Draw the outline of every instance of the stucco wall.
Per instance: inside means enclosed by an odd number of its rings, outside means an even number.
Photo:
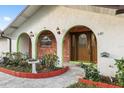
[[[18,43],[19,42],[18,48],[19,46],[19,52],[23,53],[24,54],[29,55],[29,44],[30,46],[29,41],[29,37],[27,35],[23,34],[20,36]]]
[[[41,30],[47,29],[53,32],[57,39],[57,55],[59,56],[60,60],[59,66],[60,65],[61,67],[62,63],[62,44],[63,38],[65,34],[69,29],[70,28],[77,25],[83,25],[88,27],[93,31],[96,36],[97,40],[97,56],[98,60],[97,65],[98,63],[98,68],[102,74],[107,75],[114,76],[116,67],[114,65],[114,58],[119,58],[123,56],[124,56],[124,52],[123,54],[124,48],[124,26],[124,19],[114,16],[107,15],[105,14],[101,14],[90,12],[85,11],[76,9],[67,8],[63,6],[44,6],[33,16],[27,21],[17,30],[12,34],[13,40],[14,41],[16,41],[18,36],[23,32],[27,32],[28,34],[31,30],[33,32],[35,36],[32,39],[32,56],[34,59],[36,54],[35,49],[35,43],[36,37]],[[111,58],[102,58],[99,54],[103,52],[107,52],[110,53]],[[60,34],[60,35],[56,33],[56,28],[59,27],[62,34]],[[13,49],[14,52],[16,48],[16,42],[12,42],[14,43],[12,47]]]
[[[3,56],[3,52],[9,52],[9,43],[7,39],[0,39],[0,57]]]

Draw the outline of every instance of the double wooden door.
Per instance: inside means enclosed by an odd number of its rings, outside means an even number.
[[[93,33],[91,32],[80,32],[76,33],[70,33],[71,37],[71,60],[76,61],[92,61],[96,62],[97,58],[96,60],[96,39]]]

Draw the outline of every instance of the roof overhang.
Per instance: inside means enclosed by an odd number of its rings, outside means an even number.
[[[123,14],[124,12],[124,5],[95,5],[98,7],[102,7],[106,8],[115,9],[115,15]]]
[[[87,11],[95,12],[98,13],[112,15],[116,15],[124,13],[124,6],[114,5],[113,6],[109,5],[110,6],[104,5],[63,5],[66,7],[72,8],[79,9]],[[8,27],[4,29],[4,33],[7,35],[12,33],[16,30],[27,20],[39,10],[43,5],[42,6],[40,5],[30,5],[26,7],[12,22]]]
[[[4,33],[8,35],[9,34],[13,32],[17,29],[27,20],[34,14],[35,14],[35,12],[42,6],[40,5],[30,5],[26,7],[15,19],[16,20],[11,21],[13,22],[9,24],[11,25],[9,25],[4,29]]]

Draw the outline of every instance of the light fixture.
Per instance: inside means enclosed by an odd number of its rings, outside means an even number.
[[[99,32],[98,34],[99,36],[104,34],[104,32]]]
[[[56,27],[57,34],[61,34],[60,29],[58,26],[57,29]]]
[[[46,27],[42,28],[45,30],[46,30]]]
[[[34,35],[32,31],[30,33],[30,37],[34,37]]]

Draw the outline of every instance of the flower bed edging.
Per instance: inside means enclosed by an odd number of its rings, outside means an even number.
[[[81,79],[80,77],[79,82],[84,83],[90,85],[94,85],[98,87],[105,88],[123,88],[119,86],[118,86],[105,83],[100,82],[96,82],[91,80]]]
[[[1,72],[12,75],[17,77],[28,78],[35,78],[33,79],[40,78],[46,78],[60,75],[68,71],[69,69],[68,65],[67,67],[65,67],[61,69],[53,71],[48,72],[36,73],[20,72],[18,72],[4,68],[0,67],[0,72]]]

